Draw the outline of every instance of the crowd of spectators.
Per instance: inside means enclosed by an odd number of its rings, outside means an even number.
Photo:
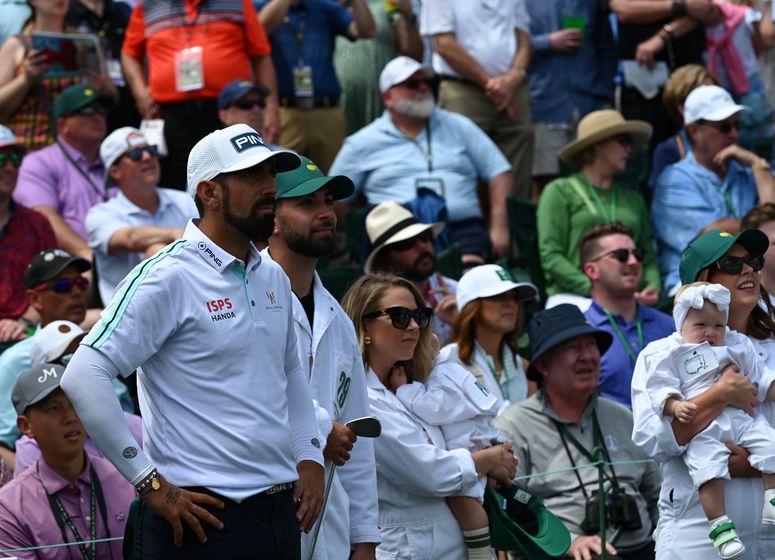
[[[643,462],[610,470],[617,490],[634,496],[639,527],[622,529],[621,558],[655,558],[650,536],[660,522],[656,558],[702,559],[714,545],[695,528],[704,517],[679,454],[711,416],[674,428],[648,405],[643,349],[676,331],[668,312],[682,284],[713,279],[730,289],[729,326],[749,338],[767,367],[771,350],[775,280],[775,54],[775,21],[771,0],[183,0],[0,0],[0,487],[0,549],[121,535],[134,493],[88,437],[58,379],[77,345],[109,303],[124,312],[113,296],[129,274],[145,282],[144,263],[180,239],[199,239],[198,219],[208,212],[245,235],[290,277],[298,339],[315,348],[321,307],[329,307],[340,333],[320,357],[298,351],[308,379],[349,356],[362,401],[345,410],[315,401],[333,433],[347,440],[346,415],[374,413],[383,419],[384,435],[336,477],[333,508],[348,509],[346,491],[361,492],[348,473],[376,468],[376,495],[367,498],[393,530],[381,530],[376,556],[394,554],[427,513],[439,540],[422,540],[413,558],[455,558],[483,536],[467,531],[451,500],[460,495],[483,498],[476,476],[488,475],[502,485],[515,475],[506,455],[518,457],[517,476],[576,466],[603,436],[606,457]],[[495,424],[510,442],[460,450],[445,445],[443,428],[424,421],[397,398],[394,363],[406,363],[404,383],[427,381],[447,361],[461,365],[490,396]],[[199,178],[189,154],[212,131],[237,126],[243,133],[230,139],[237,158],[256,146],[277,152],[261,171],[277,175],[276,229],[261,208],[272,206],[270,188],[250,209],[214,176]],[[579,559],[602,550],[583,522],[595,477],[592,471],[525,482],[567,526],[572,538],[570,554]],[[750,410],[745,376],[719,369],[720,384],[699,400],[717,413],[727,404]],[[111,382],[136,440],[141,409],[149,406],[133,380],[115,377]],[[299,245],[299,202],[312,198],[325,215],[307,234],[333,240]],[[738,532],[750,555],[768,556],[770,539],[753,530],[760,519],[738,514]],[[364,533],[350,543],[357,559],[373,558],[376,521],[350,504],[349,515],[361,518]],[[65,52],[73,36],[93,37],[97,62]],[[203,181],[223,186],[222,215],[197,191]],[[321,549],[336,550],[347,530],[325,526]],[[352,269],[342,311],[328,290],[344,293],[338,274]],[[206,301],[213,318],[228,316],[232,303]],[[676,532],[692,526],[692,545],[675,549]],[[203,167],[220,165],[226,149],[216,145]],[[29,493],[34,515],[24,520],[17,511]],[[735,482],[726,491],[756,494],[758,487]],[[77,551],[117,557],[119,547]],[[149,360],[158,349],[138,330]],[[519,223],[514,207],[528,208],[530,222]],[[57,525],[38,520],[51,505]],[[673,489],[686,510],[672,511]],[[744,462],[745,450],[733,449],[731,461]],[[67,558],[67,551],[52,549],[45,558]],[[659,474],[647,455],[663,464],[661,492]],[[409,345],[392,330],[413,334]],[[295,182],[317,185],[300,193]],[[433,352],[431,329],[442,350]]]

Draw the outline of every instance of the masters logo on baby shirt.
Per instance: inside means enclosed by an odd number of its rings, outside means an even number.
[[[691,353],[690,357],[683,359],[683,365],[684,371],[689,375],[694,375],[706,371],[708,366],[704,354],[696,350]]]

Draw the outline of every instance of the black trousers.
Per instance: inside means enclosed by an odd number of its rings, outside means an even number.
[[[293,491],[289,490],[270,495],[260,494],[250,497],[239,504],[203,488],[186,488],[191,491],[210,494],[223,501],[226,506],[221,510],[208,506],[203,506],[225,525],[220,531],[202,522],[207,538],[207,543],[200,543],[185,522],[182,547],[174,547],[172,526],[141,500],[136,522],[134,548],[136,560],[300,560],[300,534],[295,516],[296,508],[292,498]]]
[[[161,105],[161,111],[165,124],[164,132],[169,155],[161,160],[162,174],[159,186],[186,191],[187,163],[189,154],[194,145],[205,136],[213,131],[225,127],[218,119],[217,110],[217,102],[215,98],[186,101],[178,103],[170,103]]]

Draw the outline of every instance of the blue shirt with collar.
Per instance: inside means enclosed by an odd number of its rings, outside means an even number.
[[[587,0],[527,0],[526,5],[530,20],[530,31],[533,54],[528,75],[531,97],[531,108],[534,121],[546,123],[573,123],[575,109],[580,117],[611,103],[616,57],[615,44],[607,16],[601,2],[591,2]],[[577,49],[570,53],[563,53],[552,50],[549,38],[552,32],[563,29],[563,15],[570,14],[584,18],[583,39]]]
[[[712,171],[698,163],[692,151],[684,159],[665,168],[658,178],[651,209],[653,232],[656,241],[658,258],[665,292],[671,295],[680,284],[679,267],[681,254],[702,229],[717,220],[728,217],[740,218],[758,203],[758,194],[754,177],[750,168],[743,166],[733,159],[729,161],[726,175],[723,180]]]
[[[631,409],[631,381],[635,365],[615,330],[609,321],[603,308],[593,299],[592,303],[584,314],[590,325],[610,333],[614,339],[611,346],[600,358],[600,376],[598,387],[602,395]],[[646,306],[637,304],[637,318],[641,321],[644,347],[653,341],[664,338],[675,332],[675,325],[671,316]],[[621,316],[611,315],[636,356],[641,351],[636,320],[627,323]]]
[[[269,36],[272,48],[272,58],[277,78],[279,97],[294,97],[293,68],[301,62],[311,68],[314,95],[338,98],[342,91],[332,64],[336,35],[348,36],[348,29],[352,20],[352,13],[336,0],[301,0],[298,4],[290,7],[287,14],[276,28]],[[257,13],[268,4],[270,0],[253,0]],[[301,30],[301,43],[297,42],[297,37]]]
[[[347,201],[353,201],[358,193],[363,193],[369,203],[375,205],[385,201],[408,202],[416,197],[416,179],[432,177],[443,180],[443,193],[450,222],[482,217],[482,211],[477,199],[477,183],[480,179],[486,182],[511,169],[510,165],[492,140],[472,121],[465,116],[435,108],[427,126],[415,139],[405,136],[394,124],[388,111],[373,122],[346,139],[330,170],[328,175],[346,175],[355,183],[355,192]]]

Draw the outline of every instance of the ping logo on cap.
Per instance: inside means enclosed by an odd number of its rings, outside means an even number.
[[[252,132],[247,132],[231,138],[230,141],[233,146],[238,153],[241,153],[251,148],[260,147],[266,147],[261,136],[259,134]]]

